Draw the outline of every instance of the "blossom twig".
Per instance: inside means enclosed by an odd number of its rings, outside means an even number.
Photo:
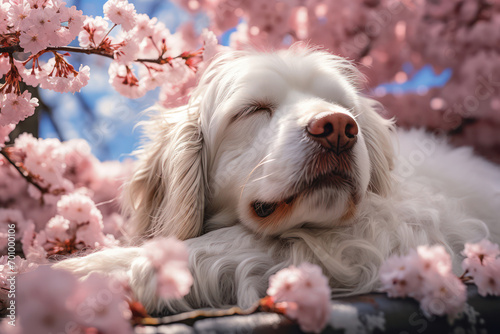
[[[114,59],[114,55],[105,51],[100,48],[84,48],[72,46],[62,46],[60,47],[48,47],[41,51],[61,51],[78,53],[99,55],[107,58]],[[175,58],[184,58],[182,54],[175,57],[170,57],[164,58],[160,57],[156,58],[144,58],[136,59],[135,62],[148,63],[154,63],[162,65],[167,63]],[[18,45],[6,47],[0,47],[0,54],[5,53],[24,52],[23,48]]]
[[[49,189],[41,186],[37,183],[31,173],[23,168],[22,170],[18,163],[14,162],[10,157],[8,152],[4,149],[0,150],[0,154],[4,156],[7,161],[13,166],[26,181],[34,186],[43,194],[50,193]]]
[[[182,323],[187,325],[191,325],[198,320],[208,318],[223,317],[235,315],[248,315],[261,312],[270,312],[285,315],[284,310],[276,306],[270,297],[264,297],[254,305],[246,309],[242,309],[238,307],[232,307],[228,309],[202,310],[197,310],[164,317],[158,318],[147,317],[136,320],[136,324],[154,326],[158,326],[168,324]]]

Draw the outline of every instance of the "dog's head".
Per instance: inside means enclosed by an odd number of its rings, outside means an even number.
[[[204,73],[189,105],[173,110],[165,110],[145,126],[151,141],[141,150],[139,166],[125,192],[136,233],[149,236],[171,234],[183,239],[199,235],[204,230],[241,223],[258,233],[275,235],[295,227],[333,227],[352,223],[358,204],[368,192],[384,196],[390,189],[390,170],[392,163],[392,147],[390,139],[391,122],[377,115],[375,102],[361,96],[356,88],[361,75],[348,61],[325,52],[295,47],[287,51],[272,53],[228,52],[219,56]]]

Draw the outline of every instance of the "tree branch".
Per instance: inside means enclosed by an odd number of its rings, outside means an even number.
[[[261,311],[258,305],[245,310],[238,307],[234,307],[227,309],[201,310],[196,310],[188,312],[167,316],[160,318],[154,318],[148,317],[140,319],[137,323],[143,325],[154,326],[158,326],[167,324],[171,324],[180,323],[192,326],[196,321],[208,318],[223,317],[234,315],[247,315],[259,312]]]
[[[8,153],[5,149],[0,149],[0,154],[4,156],[5,158],[19,173],[27,182],[33,185],[43,194],[50,193],[48,189],[41,186],[35,181],[33,177],[29,171],[24,171],[20,168],[18,164],[13,161],[10,157]]]
[[[107,58],[114,59],[113,54],[106,53],[103,49],[89,48],[85,48],[69,46],[63,46],[61,47],[48,47],[43,50],[50,51],[58,51],[78,53],[99,55]],[[135,60],[136,62],[147,63],[165,64],[169,62],[172,58],[164,58],[158,57],[160,58],[152,59],[141,58]],[[3,47],[0,48],[0,54],[5,53],[23,52],[25,50],[18,45],[13,45],[15,46]]]
[[[158,318],[145,317],[143,318],[135,319],[135,324],[154,326],[158,326],[168,324],[180,323],[192,326],[198,320],[209,318],[223,317],[235,315],[246,315],[263,312],[270,312],[283,315],[291,320],[287,315],[285,311],[282,307],[278,307],[274,302],[272,297],[266,296],[247,309],[242,309],[236,306],[228,309],[212,309],[206,310],[202,309]]]
[[[25,51],[19,45],[15,45],[13,46],[5,47],[1,47],[0,49],[0,53],[9,53],[20,52]]]

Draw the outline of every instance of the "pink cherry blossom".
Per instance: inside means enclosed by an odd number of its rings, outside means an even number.
[[[70,231],[70,227],[71,223],[67,220],[60,216],[55,216],[49,220],[43,231],[35,234],[31,245],[27,248],[29,256],[32,258],[39,256],[43,258],[49,258],[54,255],[67,255],[82,250],[85,245],[81,244],[77,244],[74,240],[72,231]]]
[[[21,31],[25,32],[30,30],[42,32],[46,33],[46,34],[50,33],[54,34],[54,32],[60,28],[60,23],[58,19],[58,14],[57,10],[53,7],[48,6],[44,8],[40,7],[36,8],[32,8],[28,13],[27,17],[22,21],[19,27]],[[53,36],[47,36],[50,38]],[[50,41],[50,39],[47,40]]]
[[[130,323],[131,313],[127,305],[125,291],[122,282],[109,277],[105,277],[96,273],[92,273],[73,291],[74,295],[72,299],[71,304],[76,312],[78,323],[86,327],[97,329],[101,333],[106,334],[121,333],[126,334],[128,333],[133,334],[134,332]]]
[[[473,266],[478,264],[481,265],[486,265],[487,263],[496,259],[496,257],[500,255],[499,245],[493,243],[486,239],[482,239],[479,243],[466,243],[462,254],[467,257],[464,261],[463,269],[473,271]]]
[[[28,133],[24,133],[20,135],[15,139],[15,147],[23,151],[23,153],[24,153],[36,150],[38,145],[41,141],[33,136],[33,135]]]
[[[158,21],[156,17],[151,18],[146,14],[136,14],[136,24],[132,31],[129,31],[136,40],[141,41],[146,38],[153,35],[154,33],[155,26]]]
[[[34,87],[38,86],[41,82],[45,82],[47,79],[47,75],[51,72],[47,72],[43,66],[38,67],[36,66],[28,69],[22,62],[16,61],[15,60],[15,64],[24,83]]]
[[[33,83],[40,83],[41,88],[53,90],[57,92],[69,92],[74,93],[79,91],[82,87],[86,86],[90,78],[90,70],[89,66],[80,65],[79,71],[76,71],[60,54],[56,54],[56,57],[49,59],[49,61],[40,67],[42,70],[25,70],[23,76],[22,74],[24,80],[28,76],[33,77],[33,73],[36,73],[36,79],[33,79]]]
[[[63,152],[60,149],[60,142],[58,139],[36,140],[37,144],[32,146],[28,146],[32,148],[25,151],[26,156],[24,162],[25,167],[32,173],[40,177],[43,183],[51,188],[58,188],[63,186],[64,179],[62,175],[65,169]]]
[[[92,154],[90,146],[87,141],[80,139],[74,139],[63,143],[63,147],[66,167],[64,177],[72,182],[77,187],[88,187],[92,181],[97,178],[96,171],[100,163]],[[121,166],[116,166],[119,171]]]
[[[90,68],[87,66],[80,65],[80,71],[76,73],[72,73],[65,76],[50,76],[46,77],[46,81],[41,83],[41,87],[45,89],[50,89],[54,91],[62,93],[67,92],[75,93],[80,91],[82,87],[86,86],[89,80],[89,76]]]
[[[59,37],[59,42],[54,44],[58,46],[61,45],[66,45],[70,43],[79,33],[84,25],[85,17],[80,9],[79,11],[75,6],[68,7],[62,6],[59,8],[60,14],[59,19],[61,23],[67,22],[67,26],[62,26],[57,30],[57,34]]]
[[[72,237],[69,235],[71,226],[71,222],[62,216],[57,215],[50,219],[45,227],[44,231],[48,240],[58,240],[63,241]]]
[[[77,232],[71,236],[91,248],[98,246],[111,245],[116,243],[113,236],[104,236],[103,229],[119,238],[121,234],[118,225],[123,220],[116,217],[109,219],[120,211],[115,198],[119,195],[119,189],[126,176],[131,173],[133,164],[129,161],[124,163],[110,162],[100,162],[91,154],[89,145],[81,140],[73,140],[63,143],[55,139],[36,139],[32,135],[24,134],[16,138],[14,146],[10,148],[9,154],[12,159],[31,172],[36,179],[38,184],[48,189],[51,193],[42,194],[38,189],[26,182],[19,174],[4,158],[0,156],[0,203],[4,203],[25,213],[27,219],[31,219],[35,223],[36,231],[41,233],[49,220],[57,214],[57,203],[62,195],[78,191],[78,196],[87,196],[100,203],[99,210],[91,210],[91,224],[82,223]],[[33,232],[26,240],[28,249],[25,253],[40,258],[45,240],[38,238],[38,244],[34,245]],[[44,202],[40,202],[42,195]],[[49,184],[46,180],[52,180]]]
[[[441,276],[437,275],[435,280],[431,282],[427,281],[429,285],[428,289],[420,300],[420,306],[424,313],[429,317],[432,315],[447,315],[451,318],[455,318],[459,314],[463,312],[467,298],[466,287],[455,275],[449,275]]]
[[[0,126],[0,149],[5,146],[5,143],[9,141],[9,134],[14,130],[15,126],[14,124],[10,124],[5,126]]]
[[[477,270],[473,277],[474,281],[478,288],[478,293],[483,296],[491,295],[496,296],[500,296],[500,257],[490,261],[484,266]]]
[[[38,99],[34,98],[31,98],[31,94],[27,91],[24,91],[20,96],[14,93],[0,94],[0,126],[5,126],[9,124],[16,124],[20,121],[32,115],[33,115],[35,109],[38,105]]]
[[[144,250],[146,255],[155,267],[160,268],[164,264],[170,261],[188,262],[188,252],[185,244],[181,241],[172,237],[168,238],[159,238],[149,241],[142,246]]]
[[[128,65],[135,60],[136,60],[138,55],[140,51],[139,45],[135,38],[127,38],[120,44],[121,46],[115,51],[114,56],[119,64]]]
[[[18,279],[19,294],[17,299],[19,310],[19,323],[24,333],[57,333],[61,332],[79,333],[86,329],[92,328],[104,334],[118,333],[133,333],[132,328],[129,321],[131,314],[127,307],[126,296],[122,283],[95,273],[90,275],[84,282],[78,282],[76,277],[65,271],[52,269],[48,266],[41,266],[36,269],[22,275]]]
[[[211,60],[218,52],[218,46],[219,46],[217,38],[213,32],[207,29],[204,29],[201,35],[201,38],[203,41],[204,48],[203,57],[204,60],[207,61]]]
[[[418,256],[403,256],[393,255],[384,262],[381,267],[379,272],[382,290],[387,292],[388,296],[393,298],[398,297],[412,296],[417,299],[421,297],[422,293],[423,278],[419,271],[419,263]]]
[[[196,81],[196,76],[190,71],[190,73],[186,76],[187,80],[179,85],[173,84],[168,83],[163,85],[160,94],[160,102],[164,107],[169,108],[176,107],[187,103],[190,92],[191,92]]]
[[[148,33],[148,35],[144,36],[140,45],[141,51],[140,55],[144,58],[158,58],[163,51],[168,53],[164,55],[176,56],[183,51],[179,47],[181,43],[180,41],[175,41],[175,37],[170,32],[162,22],[156,22],[154,25],[150,23],[148,25],[140,27],[143,29],[142,34]],[[169,43],[168,48],[166,44],[167,40]],[[139,31],[135,31],[133,32],[139,33]]]
[[[79,243],[80,242],[93,249],[96,249],[106,245],[108,247],[115,246],[118,244],[113,235],[104,235],[103,230],[103,225],[102,221],[97,221],[93,220],[86,224],[81,225],[77,227],[76,233],[76,237],[75,242]]]
[[[380,269],[381,290],[387,292],[390,297],[412,297],[418,300],[423,311],[426,316],[437,315],[447,315],[451,318],[454,318],[463,311],[467,297],[465,285],[452,273],[451,258],[443,246],[437,245],[432,246],[418,246],[416,250],[411,250],[408,255],[404,256],[393,255],[387,259]]]
[[[472,244],[470,243],[466,243],[462,254],[466,256],[462,263],[462,267],[470,277],[472,277],[474,282],[478,287],[479,294],[483,296],[489,295],[500,295],[500,253],[499,246],[483,238],[479,243]]]
[[[452,269],[451,258],[449,254],[445,249],[445,248],[439,245],[434,245],[432,246],[417,246],[417,254],[412,256],[418,256],[419,262],[418,261],[419,266],[418,270],[425,275],[427,271],[431,273],[436,272],[442,275],[446,275],[451,273]]]
[[[134,5],[129,3],[127,0],[108,0],[104,5],[104,12],[106,16],[110,21],[114,23],[122,26],[125,31],[131,30],[135,26],[136,20],[136,13]]]
[[[327,278],[323,274],[319,266],[305,262],[297,267],[293,266],[281,270],[274,275],[270,277],[269,286],[267,294],[272,297],[276,303],[288,303],[280,306],[287,306],[286,314],[292,318],[297,320],[302,330],[308,332],[320,332],[325,326],[329,319],[330,311],[330,290]]]
[[[59,214],[72,223],[65,230],[71,230],[71,234],[67,239],[74,240],[75,246],[81,245],[88,246],[92,248],[96,248],[100,246],[110,246],[116,243],[113,236],[105,236],[103,233],[103,220],[101,212],[97,208],[92,200],[87,196],[76,192],[68,195],[63,195],[57,204]]]
[[[8,238],[10,234],[14,239],[14,240],[19,241],[28,227],[34,223],[30,220],[25,218],[20,210],[4,208],[0,208],[0,250],[4,249],[7,247],[9,239]],[[8,234],[10,229],[13,233]]]
[[[113,62],[109,68],[108,72],[110,77],[109,82],[117,92],[121,94],[126,97],[133,98],[138,98],[144,96],[147,90],[143,85],[140,85],[140,83],[130,67],[126,66]]]
[[[44,247],[47,241],[45,231],[41,231],[39,234],[35,233],[35,225],[30,225],[25,232],[21,240],[23,248],[23,252],[27,260],[39,264],[43,264],[48,263],[47,258],[47,252]]]
[[[87,17],[84,22],[83,30],[81,30],[78,36],[78,39],[81,47],[90,47],[95,48],[100,45],[103,40],[108,32],[109,28],[108,22],[103,18],[99,16],[93,18]]]
[[[74,221],[69,220],[59,215],[50,219],[43,230],[37,233],[32,230],[28,230],[23,237],[23,248],[27,256],[31,258],[40,258],[50,257],[54,255],[68,255],[89,248],[93,249],[107,245],[111,246],[115,244],[113,236],[105,236],[102,232],[102,221],[91,220],[82,224],[78,224]]]
[[[30,28],[20,35],[20,45],[25,51],[30,53],[35,54],[49,46],[50,44],[48,37],[44,32],[35,28]]]
[[[77,75],[75,75],[74,79],[71,84],[71,87],[70,92],[79,92],[83,87],[87,85],[90,78],[90,68],[91,67],[87,66],[80,65],[80,67]]]
[[[16,255],[14,258],[4,255],[0,257],[0,305],[3,304],[5,308],[9,306],[8,303],[8,294],[11,289],[12,278],[18,275],[35,269],[38,265],[35,263],[30,262]]]
[[[1,3],[0,6],[0,34],[4,34],[7,33],[9,24],[8,19],[8,13],[10,10],[10,4],[8,3]]]
[[[155,268],[157,273],[158,292],[164,299],[180,298],[188,294],[193,283],[193,278],[188,267],[188,252],[186,246],[180,241],[171,237],[169,238],[159,238],[148,242],[142,246],[146,256]]]
[[[173,261],[166,263],[158,269],[156,278],[158,287],[157,286],[159,296],[165,299],[179,299],[188,294],[193,283],[193,278],[188,268],[187,263],[182,263],[178,261]]]
[[[69,323],[73,331],[82,328],[76,323],[77,318],[70,307],[68,302],[73,294],[78,285],[77,278],[67,272],[53,269],[48,266],[41,266],[34,270],[19,276],[18,281],[17,300],[19,319],[19,323],[24,333],[54,333],[65,332]]]
[[[79,224],[87,223],[91,221],[95,221],[100,222],[102,218],[101,214],[95,205],[95,203],[88,196],[82,195],[78,193],[73,193],[68,195],[62,196],[60,200],[57,204],[57,209],[59,214],[65,218],[69,220],[73,221]]]
[[[0,159],[0,203],[14,202],[20,198],[24,195],[27,188],[26,182],[12,166],[7,162],[3,156]]]
[[[19,30],[20,26],[27,17],[31,9],[30,4],[26,1],[11,1],[10,4],[10,8],[6,12],[8,16],[8,22],[9,26],[11,26],[13,31]]]
[[[176,83],[176,85],[182,85],[186,83],[189,78],[193,75],[192,71],[185,65],[183,60],[181,58],[172,60],[170,64],[159,65],[157,64],[149,64],[140,68],[140,76],[139,85],[148,88],[148,90],[163,86],[166,82],[171,81]]]

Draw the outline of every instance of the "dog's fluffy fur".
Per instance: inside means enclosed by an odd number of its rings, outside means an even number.
[[[452,149],[443,139],[427,135],[423,131],[395,132],[391,121],[383,119],[377,112],[378,104],[358,93],[359,72],[348,62],[325,52],[295,46],[291,50],[274,53],[230,52],[220,55],[206,70],[188,105],[172,110],[163,110],[144,127],[150,140],[139,153],[139,165],[124,193],[126,210],[134,227],[133,234],[142,240],[151,237],[174,235],[186,241],[190,252],[190,266],[195,282],[189,295],[178,301],[161,301],[155,294],[156,282],[152,268],[139,247],[109,249],[86,257],[67,260],[57,265],[84,276],[92,271],[127,273],[137,298],[152,312],[167,308],[174,312],[203,307],[222,307],[235,304],[245,307],[265,295],[269,276],[282,268],[305,261],[321,265],[335,295],[364,293],[377,288],[379,266],[390,254],[403,254],[421,244],[442,244],[452,255],[455,270],[459,272],[460,252],[467,241],[475,242],[487,237],[499,242],[500,172],[498,167],[474,156],[469,148]],[[306,134],[305,128],[312,117],[324,111],[341,112],[353,116],[359,129],[356,144],[348,153],[338,155],[323,148]],[[276,210],[265,219],[256,215],[252,205],[256,202],[275,203]],[[333,176],[319,185],[316,181],[325,175]]]

